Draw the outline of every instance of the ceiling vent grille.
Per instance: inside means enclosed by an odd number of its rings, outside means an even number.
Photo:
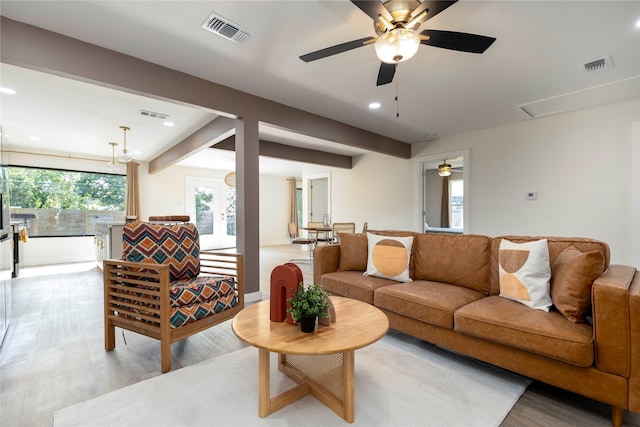
[[[139,114],[146,117],[155,118],[162,120],[166,120],[169,116],[168,114],[164,114],[140,109]]]
[[[612,64],[609,56],[602,58],[583,64],[583,68],[584,72],[589,73],[597,71],[603,71],[612,68]]]
[[[212,12],[202,25],[202,28],[206,29],[228,40],[238,43],[245,43],[253,34],[252,32]]]

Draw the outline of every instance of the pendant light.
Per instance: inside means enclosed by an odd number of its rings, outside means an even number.
[[[129,152],[128,152],[127,148],[126,139],[126,132],[130,130],[130,128],[126,126],[120,126],[120,128],[123,132],[123,149],[121,153],[120,152],[117,158],[120,163],[126,163],[130,162],[133,158],[133,154]]]
[[[112,147],[112,160],[108,162],[107,163],[107,169],[112,172],[117,172],[119,169],[119,164],[116,162],[115,157],[115,148],[118,144],[114,142],[109,142],[109,143]]]

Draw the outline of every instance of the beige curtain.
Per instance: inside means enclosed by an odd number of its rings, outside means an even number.
[[[296,178],[288,178],[289,184],[289,207],[290,211],[289,216],[289,222],[296,224],[296,228],[298,223],[297,198],[297,182]]]
[[[450,228],[450,215],[449,208],[450,204],[449,183],[449,176],[444,176],[442,181],[443,183],[442,191],[441,212],[441,227],[446,228]]]
[[[139,179],[138,170],[139,164],[132,161],[127,164],[127,172],[126,195],[126,216],[135,216],[140,220],[139,193]]]

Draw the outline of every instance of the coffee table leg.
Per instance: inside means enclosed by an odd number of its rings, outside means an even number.
[[[354,413],[354,385],[355,381],[354,374],[354,350],[343,352],[343,404],[344,418],[348,423],[353,423],[355,418]]]
[[[259,394],[258,397],[258,414],[261,419],[270,414],[270,351],[260,348],[259,349],[258,357],[259,359],[259,367],[258,390]]]

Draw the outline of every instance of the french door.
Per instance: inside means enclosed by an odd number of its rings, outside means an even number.
[[[235,219],[236,219],[235,189],[226,185],[222,179],[186,177],[186,212],[199,230],[201,250],[235,247],[236,241]]]

